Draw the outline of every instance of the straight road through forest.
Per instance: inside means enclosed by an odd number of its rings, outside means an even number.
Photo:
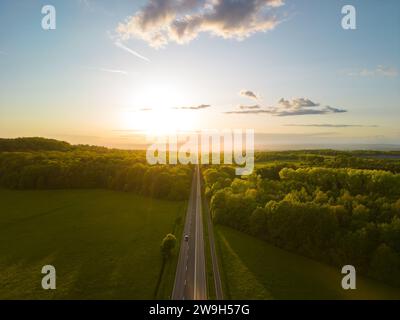
[[[191,190],[186,217],[184,229],[184,235],[181,244],[172,298],[174,300],[207,300],[207,288],[205,258],[204,241],[201,194],[200,175],[199,166],[196,166],[195,172],[193,176]],[[187,241],[185,241],[185,235],[189,235]]]

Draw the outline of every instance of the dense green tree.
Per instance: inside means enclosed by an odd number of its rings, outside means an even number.
[[[73,188],[108,188],[122,191],[133,192],[155,197],[176,200],[187,199],[190,186],[192,167],[178,165],[174,166],[151,166],[146,164],[145,154],[140,151],[127,151],[85,146],[70,146],[66,148],[64,143],[59,144],[55,141],[28,139],[28,141],[19,140],[13,148],[18,150],[23,147],[32,149],[34,151],[16,152],[12,151],[0,152],[0,187],[19,189],[50,189]]]
[[[385,244],[381,244],[376,250],[373,255],[370,268],[369,275],[379,280],[395,285],[400,286],[400,258],[399,254],[395,253],[389,246]]]
[[[167,234],[163,240],[162,239],[161,248],[161,253],[164,259],[167,259],[171,257],[174,247],[175,249],[177,239],[176,238],[173,234]]]
[[[400,268],[398,261],[400,253],[400,175],[391,170],[385,171],[380,169],[391,164],[381,161],[367,160],[374,167],[380,170],[358,169],[366,161],[344,154],[326,153],[338,157],[343,156],[340,161],[346,161],[346,168],[339,168],[328,167],[333,158],[325,158],[323,167],[312,166],[323,161],[319,158],[303,157],[301,166],[286,165],[277,161],[259,167],[251,177],[233,177],[226,181],[226,172],[220,172],[217,167],[209,167],[205,172],[206,190],[211,202],[210,208],[215,222],[249,233],[282,248],[328,263],[339,266],[354,264],[360,273],[388,282],[395,277],[399,278]],[[289,157],[301,156],[295,153],[274,153],[273,157],[288,161]]]

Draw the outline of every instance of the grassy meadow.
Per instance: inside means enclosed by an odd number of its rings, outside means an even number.
[[[225,297],[231,299],[304,299],[308,300],[341,299],[400,299],[400,289],[393,288],[381,283],[357,276],[357,290],[350,290],[346,291],[341,288],[341,282],[342,276],[339,269],[303,257],[275,247],[264,241],[227,227],[217,226],[215,230],[218,250],[220,255]]]
[[[122,192],[99,190],[37,191],[12,191],[0,189],[0,271],[0,299],[151,299],[155,297],[168,299],[172,289],[176,264],[176,256],[167,265],[156,296],[156,287],[160,274],[162,260],[160,252],[160,243],[166,234],[172,232],[180,232],[181,228],[176,219],[183,216],[187,204],[183,201],[170,201],[153,199]],[[44,291],[41,287],[41,267],[48,264],[55,265],[57,272],[57,290]]]

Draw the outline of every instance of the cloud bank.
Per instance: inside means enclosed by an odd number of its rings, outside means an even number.
[[[291,127],[308,127],[327,128],[376,128],[380,126],[375,125],[364,125],[344,124],[288,124],[284,126]]]
[[[200,110],[204,109],[211,108],[211,105],[203,104],[202,105],[189,107],[184,107],[176,108],[174,109],[183,110]]]
[[[259,105],[242,105],[238,107],[242,110],[257,110],[261,109],[261,106]]]
[[[124,39],[135,38],[144,40],[151,46],[155,48],[163,48],[171,42],[182,44],[187,43],[197,38],[202,32],[227,39],[234,39],[241,40],[259,32],[266,32],[275,28],[280,22],[276,12],[277,8],[284,5],[283,0],[148,0],[144,7],[118,26],[117,32]]]
[[[236,110],[225,112],[227,114],[269,114],[275,116],[283,117],[288,116],[311,115],[321,115],[339,113],[344,113],[348,111],[340,108],[335,108],[330,106],[326,106],[322,107],[319,103],[316,103],[309,99],[305,98],[299,98],[291,100],[292,101],[281,98],[275,107],[262,108],[258,106],[248,107],[240,107],[240,110]]]

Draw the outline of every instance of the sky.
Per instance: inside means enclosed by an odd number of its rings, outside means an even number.
[[[298,0],[114,0],[29,1],[1,0],[0,5],[0,137],[40,136],[65,140],[74,143],[84,143],[120,147],[132,147],[144,141],[140,133],[169,133],[176,130],[193,131],[204,129],[255,129],[258,146],[308,144],[399,144],[400,94],[400,2],[396,0],[348,0],[344,1]],[[352,4],[356,8],[357,30],[342,29],[342,6]],[[42,30],[42,7],[49,3],[56,8],[56,30]]]

